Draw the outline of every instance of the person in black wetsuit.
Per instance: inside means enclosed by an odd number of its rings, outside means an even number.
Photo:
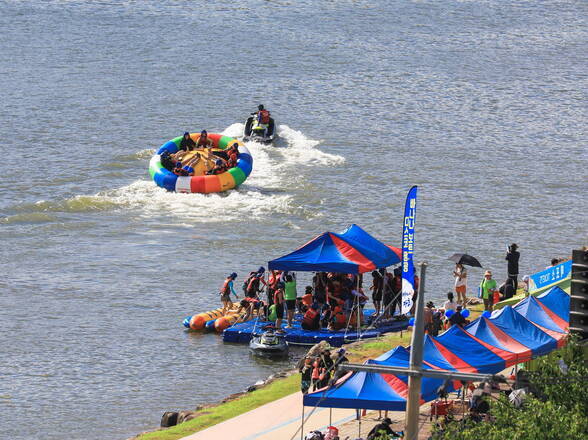
[[[186,151],[190,151],[196,148],[196,143],[191,139],[190,134],[189,132],[185,132],[178,148],[180,150]]]
[[[508,262],[508,278],[512,280],[515,291],[515,293],[518,286],[519,263],[520,253],[517,251],[518,247],[516,243],[512,243],[508,248],[507,253],[505,258]]]
[[[500,295],[500,299],[503,300],[511,298],[516,294],[516,292],[513,285],[513,281],[511,278],[507,278],[507,279],[499,288]]]

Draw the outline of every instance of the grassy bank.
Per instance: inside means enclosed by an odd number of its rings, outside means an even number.
[[[202,430],[276,400],[300,390],[300,374],[294,374],[285,378],[277,379],[268,385],[253,392],[244,394],[233,400],[203,409],[196,412],[197,417],[191,420],[170,428],[142,434],[136,437],[137,440],[176,440]],[[376,357],[400,345],[408,346],[413,332],[407,331],[391,333],[378,338],[353,343],[346,346],[348,352],[347,356],[352,363],[361,363],[368,359]],[[470,319],[475,319],[483,309],[481,305],[469,306],[471,313]]]
[[[264,387],[255,391],[248,393],[234,400],[201,410],[197,412],[197,417],[191,420],[176,426],[166,429],[143,434],[135,438],[142,440],[175,440],[189,435],[249,411],[272,401],[279,399],[300,390],[300,378],[298,373],[282,379],[279,379]]]

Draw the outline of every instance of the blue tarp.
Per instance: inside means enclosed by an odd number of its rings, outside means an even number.
[[[399,257],[388,247],[370,235],[357,225],[353,224],[347,230],[340,234],[329,232],[323,233],[300,248],[291,253],[271,261],[267,264],[270,270],[300,271],[317,271],[347,273],[362,273],[400,263]]]

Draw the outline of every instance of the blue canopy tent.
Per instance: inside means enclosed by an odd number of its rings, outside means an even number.
[[[354,373],[340,385],[327,390],[320,390],[303,396],[303,405],[308,406],[347,408],[364,409],[391,410],[401,411],[406,409],[406,400],[408,389],[408,377],[400,375],[358,372]],[[370,360],[365,364],[372,365],[383,365],[409,367],[409,351],[403,347],[397,347],[374,360]],[[425,377],[422,382],[422,397],[424,401],[434,399],[437,395],[437,391],[444,384],[444,380]],[[423,369],[437,369],[424,363]],[[456,371],[450,365],[451,370]]]
[[[533,296],[529,296],[514,306],[514,310],[536,325],[543,329],[549,330],[549,333],[554,332],[563,334],[565,332],[564,325],[553,320],[553,316],[548,313],[545,306],[537,299]]]
[[[548,313],[550,311],[563,320],[564,324],[563,328],[567,328],[567,323],[569,323],[570,297],[566,292],[559,287],[555,287],[536,297],[535,297],[537,301],[548,309]],[[557,318],[553,318],[557,321]]]
[[[569,306],[569,296],[558,287],[537,298],[528,297],[515,306],[494,313],[491,318],[478,318],[464,329],[455,325],[438,337],[424,336],[423,369],[431,368],[466,372],[497,373],[507,366],[519,362],[522,358],[545,354],[556,348],[554,334],[558,347],[565,343],[565,329],[569,313],[564,308]],[[306,406],[400,410],[405,410],[408,378],[402,375],[358,372],[352,374],[332,388],[318,391],[304,396],[302,403]],[[409,367],[409,351],[403,347],[398,347],[371,361],[367,364]],[[439,379],[423,378],[421,392],[421,401],[429,401],[437,398],[437,390],[443,382]],[[454,381],[450,386],[455,389],[460,385]]]
[[[333,272],[355,274],[368,272],[400,263],[400,259],[393,250],[373,237],[358,226],[354,224],[342,233],[325,232],[291,253],[268,262],[269,270]]]
[[[521,362],[526,361],[533,357],[543,355],[551,351],[557,347],[557,341],[530,322],[518,313],[511,306],[507,306],[502,309],[494,313],[491,318],[485,318],[481,317],[465,327],[467,332],[492,345],[517,354],[518,355],[517,362]]]

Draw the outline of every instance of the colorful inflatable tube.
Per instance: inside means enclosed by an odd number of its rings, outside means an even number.
[[[252,171],[253,159],[248,149],[238,140],[221,134],[209,133],[208,138],[212,140],[214,149],[224,150],[235,143],[238,143],[238,158],[236,166],[221,174],[211,175],[178,176],[161,165],[161,155],[165,150],[172,154],[177,152],[183,136],[171,140],[162,145],[151,159],[149,166],[149,173],[157,185],[169,191],[195,193],[213,193],[226,191],[234,188],[243,183]],[[190,133],[191,138],[197,143],[200,133]]]
[[[189,328],[193,330],[200,330],[204,329],[206,322],[210,320],[218,318],[223,316],[222,311],[222,307],[214,310],[194,315],[188,318],[184,321],[184,326]],[[188,325],[186,325],[186,320],[187,320]]]

